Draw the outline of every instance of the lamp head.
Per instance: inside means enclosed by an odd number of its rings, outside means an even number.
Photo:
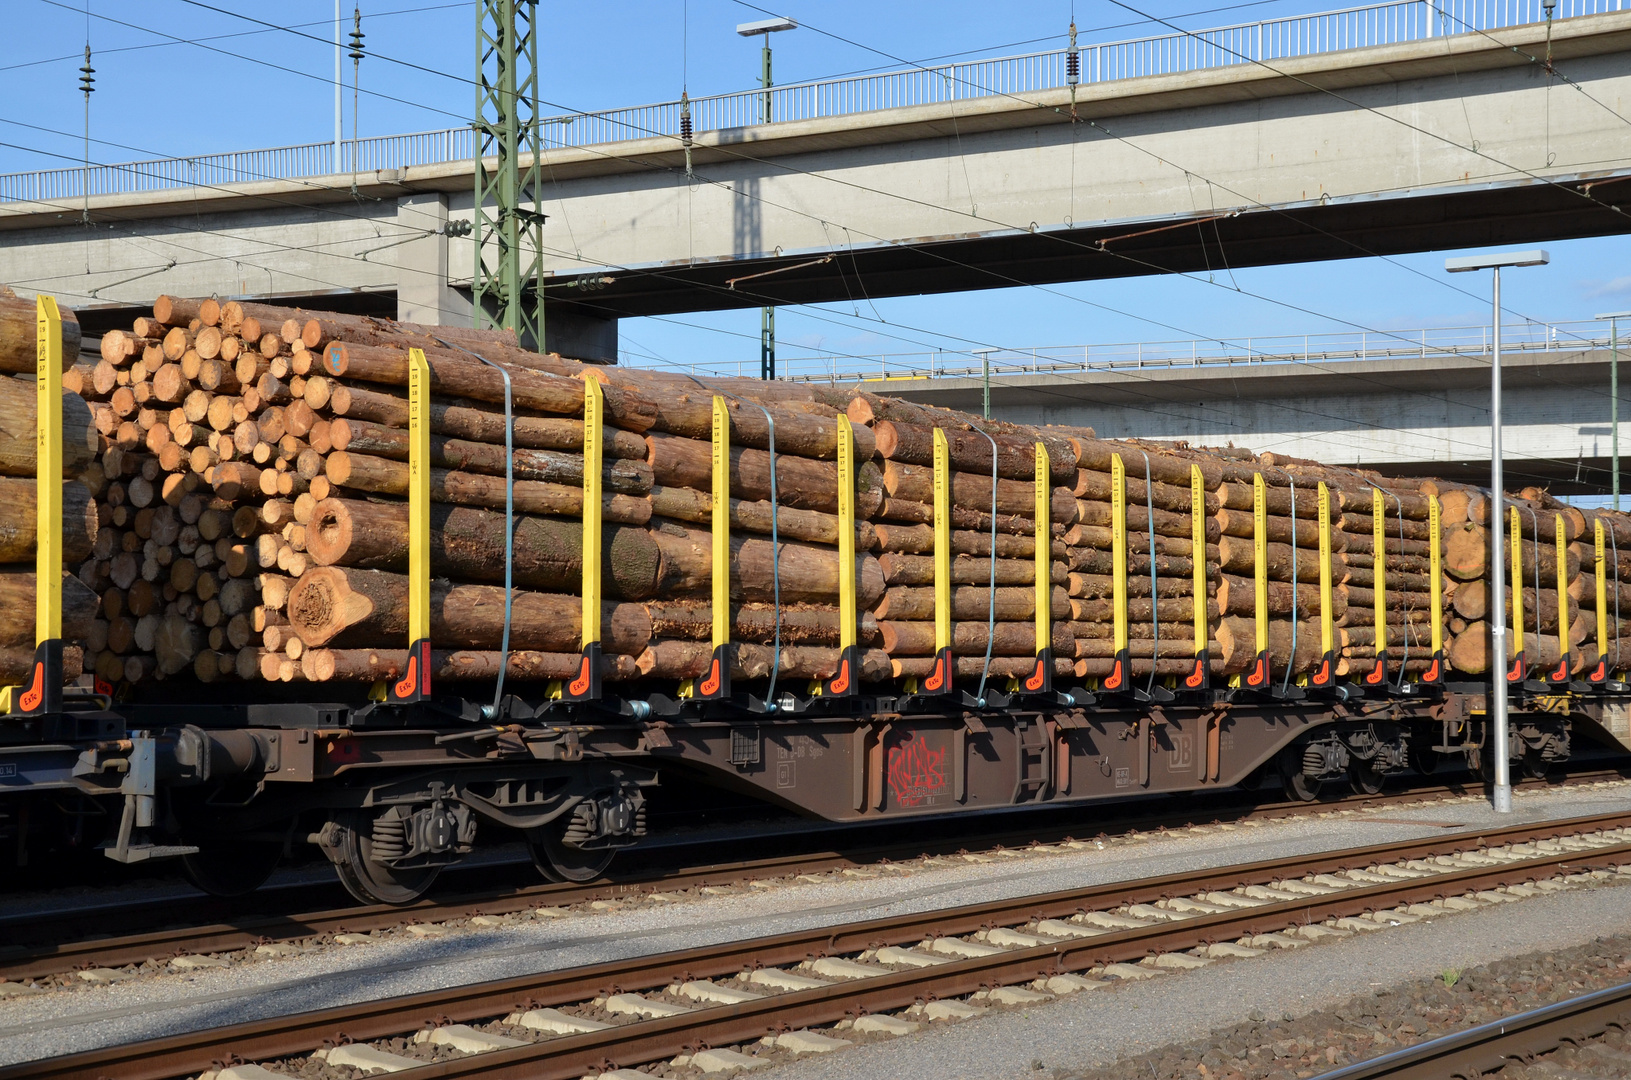
[[[1457,257],[1445,260],[1445,268],[1447,272],[1466,272],[1479,270],[1542,265],[1550,264],[1550,256],[1546,250],[1531,250],[1527,251],[1497,253],[1484,255]]]
[[[748,37],[775,32],[791,30],[797,28],[797,22],[789,18],[771,18],[737,25],[736,31],[740,36]]]

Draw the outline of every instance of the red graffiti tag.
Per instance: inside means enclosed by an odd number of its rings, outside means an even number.
[[[929,748],[924,737],[918,734],[915,740],[889,748],[888,756],[888,781],[898,805],[908,807],[921,805],[929,796],[944,789],[947,785],[944,769],[946,750]]]

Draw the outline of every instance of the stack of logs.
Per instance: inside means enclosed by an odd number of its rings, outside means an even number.
[[[1474,675],[1487,669],[1487,499],[1481,491],[1433,480],[1407,480],[1237,449],[1098,439],[1090,429],[1006,424],[844,388],[599,367],[523,350],[510,334],[160,296],[151,315],[101,338],[100,360],[67,370],[70,586],[64,634],[83,651],[85,669],[112,683],[158,680],[372,681],[400,674],[407,636],[408,349],[422,348],[432,371],[432,671],[437,679],[493,679],[503,662],[505,536],[514,544],[509,677],[536,681],[576,675],[581,615],[584,379],[600,382],[605,408],[601,552],[606,681],[700,677],[710,659],[712,397],[723,394],[731,414],[731,591],[737,679],[831,677],[839,659],[838,417],[851,421],[855,442],[855,542],[862,680],[926,675],[934,654],[933,429],[946,432],[951,468],[953,645],[959,678],[1005,678],[1031,669],[1037,543],[1048,543],[1056,679],[1104,677],[1114,658],[1112,455],[1125,465],[1132,675],[1187,675],[1194,654],[1191,476],[1198,467],[1204,502],[1207,645],[1215,678],[1246,671],[1256,651],[1253,479],[1266,482],[1269,654],[1275,677],[1310,673],[1320,662],[1318,484],[1330,489],[1333,604],[1340,677],[1358,679],[1375,665],[1372,492],[1383,488],[1389,675],[1424,671],[1431,643],[1429,499],[1442,505],[1445,636],[1453,668]],[[1595,644],[1589,543],[1599,515],[1627,552],[1610,566],[1631,623],[1631,516],[1578,511],[1526,490],[1524,607],[1532,666],[1557,663],[1554,516],[1567,519],[1570,642]],[[13,508],[32,505],[32,383],[0,379],[0,485]],[[0,299],[0,370],[25,376],[34,369],[33,304]],[[33,647],[27,619],[9,619],[0,642],[0,678],[14,678]],[[18,513],[0,527],[0,564],[31,559],[33,519]],[[0,610],[28,610],[32,565],[0,567]],[[1035,521],[1034,445],[1048,449],[1051,521]],[[505,372],[513,395],[513,455],[505,454]],[[513,459],[515,520],[507,526],[505,464]],[[772,421],[779,549],[771,544]],[[77,324],[65,322],[66,357],[77,356]],[[1573,651],[1577,671],[1595,657]]]

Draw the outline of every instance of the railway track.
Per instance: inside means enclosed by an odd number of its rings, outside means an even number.
[[[1537,1057],[1568,1049],[1576,1059],[1568,1063],[1542,1061],[1540,1069],[1525,1068],[1525,1075],[1585,1079],[1593,1075],[1624,1076],[1631,1061],[1624,1045],[1624,1029],[1631,1024],[1631,983],[1624,983],[1507,1017],[1322,1074],[1314,1080],[1440,1080],[1445,1077],[1478,1077],[1517,1062],[1532,1065]],[[1599,1041],[1612,1032],[1619,1032],[1620,1047],[1612,1047]],[[1579,1065],[1606,1071],[1589,1073],[1577,1072]]]
[[[958,852],[971,844],[994,848],[1063,842],[1082,829],[1078,814],[1075,819],[1014,829],[1010,826],[898,842],[862,844],[842,851],[832,847],[725,863],[687,864],[684,857],[717,849],[712,841],[675,845],[663,852],[663,861],[638,872],[584,884],[503,885],[426,899],[404,906],[352,904],[304,911],[291,903],[297,896],[255,896],[235,901],[203,896],[193,908],[168,898],[123,907],[24,915],[0,920],[0,981],[14,982],[86,969],[115,968],[183,955],[234,951],[343,933],[366,933],[420,923],[505,915],[545,906],[561,907],[652,892],[723,886],[841,870]],[[1471,792],[1470,785],[1452,782],[1375,795],[1352,795],[1320,802],[1216,803],[1179,813],[1125,814],[1115,821],[1094,823],[1125,831],[1181,827],[1222,814],[1230,821],[1279,819],[1296,815],[1419,803]],[[1577,772],[1559,783],[1577,785],[1625,778],[1625,767]],[[786,835],[758,839],[764,846],[788,846]],[[809,831],[815,839],[831,838],[830,826]],[[1530,780],[1524,786],[1542,788],[1548,781]],[[527,867],[509,867],[511,874],[528,873]],[[162,919],[175,925],[151,928]]]
[[[0,1080],[172,1080],[220,1068],[220,1062],[263,1062],[294,1073],[315,1055],[331,1066],[388,1055],[404,1080],[560,1080],[682,1056],[692,1062],[705,1052],[728,1064],[738,1048],[775,1054],[835,1048],[848,1039],[905,1034],[927,1021],[973,1015],[993,1005],[1035,1003],[1112,978],[1141,978],[1436,915],[1631,874],[1631,813],[1616,813],[1283,858],[801,931],[340,1007],[89,1051],[0,1069]],[[266,1068],[236,1064],[219,1080],[267,1080]],[[1396,1075],[1448,1075],[1444,1070]]]

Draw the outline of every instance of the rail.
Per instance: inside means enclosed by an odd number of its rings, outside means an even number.
[[[833,383],[890,382],[984,377],[987,362],[991,379],[1049,374],[1064,375],[1124,370],[1203,369],[1284,364],[1320,364],[1389,359],[1439,360],[1459,356],[1479,356],[1490,352],[1488,325],[1405,330],[1117,343],[1015,349],[893,353],[870,357],[828,355],[777,359],[778,378],[784,381]],[[1611,344],[1606,324],[1594,321],[1514,323],[1503,327],[1502,353],[1569,352],[1608,349]],[[685,366],[694,373],[758,377],[758,357],[721,360]],[[661,367],[647,358],[625,357],[628,366]],[[1631,360],[1631,343],[1621,342]]]
[[[1085,85],[1259,62],[1272,62],[1338,51],[1523,25],[1544,20],[1543,0],[1396,0],[1326,12],[1080,46],[1078,82]],[[234,152],[0,174],[0,201],[46,201],[179,188],[408,168],[473,158],[476,145],[472,128],[463,128]],[[828,118],[894,108],[1029,93],[1068,86],[1070,50],[1060,49],[1014,56],[983,59],[699,97],[689,103],[696,132],[738,128],[761,123],[767,97],[770,118],[777,122]],[[679,136],[681,103],[672,101],[543,118],[543,140],[549,148],[583,147],[652,136]],[[1558,0],[1556,18],[1569,18],[1621,10],[1624,0]]]

